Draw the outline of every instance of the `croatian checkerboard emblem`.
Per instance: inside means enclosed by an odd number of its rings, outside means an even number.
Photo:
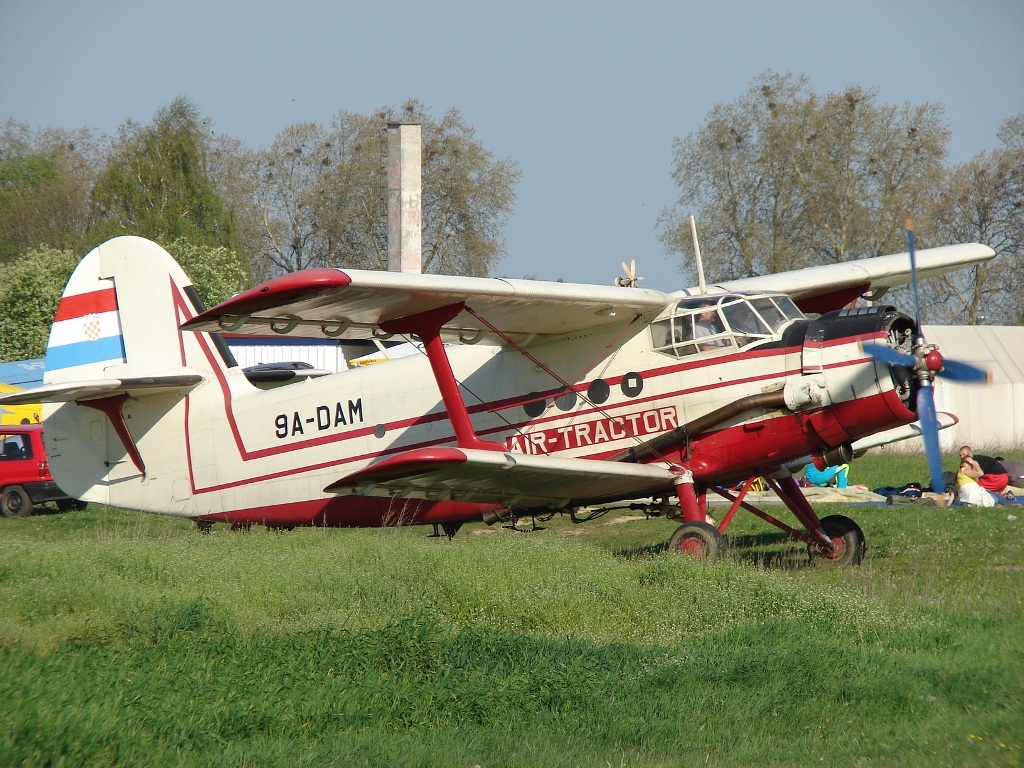
[[[91,341],[95,341],[101,336],[101,326],[100,319],[97,314],[88,314],[83,319],[83,331],[86,338]]]

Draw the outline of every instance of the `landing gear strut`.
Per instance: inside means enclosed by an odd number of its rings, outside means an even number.
[[[802,531],[788,525],[744,500],[757,477],[748,479],[736,493],[722,488],[698,486],[688,478],[677,485],[683,524],[674,533],[668,543],[669,551],[711,560],[718,558],[724,550],[724,540],[722,536],[738,510],[742,508],[807,544],[811,559],[822,564],[846,566],[861,564],[866,549],[864,534],[854,521],[842,515],[833,515],[820,519],[805,498],[793,478],[788,475],[763,478],[803,527]],[[717,527],[709,523],[706,514],[708,489],[733,502]]]

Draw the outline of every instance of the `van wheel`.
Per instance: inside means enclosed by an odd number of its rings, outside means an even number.
[[[31,515],[33,511],[33,506],[30,498],[24,489],[20,486],[15,485],[4,488],[0,497],[0,512],[6,517],[27,517]]]

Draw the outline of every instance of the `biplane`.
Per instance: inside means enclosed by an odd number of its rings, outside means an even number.
[[[559,511],[569,514],[620,500],[646,498],[681,519],[670,548],[711,558],[723,547],[722,532],[741,507],[806,541],[815,556],[836,564],[860,561],[865,539],[857,524],[844,516],[817,517],[785,466],[801,456],[832,464],[859,439],[919,420],[935,425],[931,381],[946,368],[940,352],[921,338],[919,321],[879,300],[890,287],[982,262],[995,254],[983,244],[954,245],[903,254],[860,260],[667,293],[638,287],[634,278],[610,286],[340,269],[312,269],[280,276],[207,310],[179,265],[158,244],[126,235],[101,244],[80,262],[63,294],[50,335],[43,386],[0,399],[43,401],[50,470],[63,490],[78,499],[194,519],[201,526],[374,526],[435,524],[451,537],[465,521],[512,521]],[[279,386],[259,386],[234,361],[222,338],[224,334],[270,334],[414,342],[416,353],[327,375],[285,375]],[[794,515],[800,527],[789,526],[746,501],[746,489],[761,476]],[[707,522],[707,494],[724,495],[732,504],[717,526]],[[871,306],[847,307],[865,295]]]

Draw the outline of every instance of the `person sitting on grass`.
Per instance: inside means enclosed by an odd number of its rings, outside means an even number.
[[[1004,492],[1008,482],[1008,475],[1005,469],[998,461],[987,456],[974,454],[970,446],[965,445],[960,448],[959,452],[961,463],[956,476],[957,496],[958,500],[974,506],[989,507],[1000,505],[1022,505],[1022,503],[1011,496],[1006,496]]]
[[[804,475],[806,479],[812,486],[821,487],[827,487],[834,484],[838,488],[842,489],[848,487],[849,464],[845,464],[829,466],[822,470],[818,470],[813,463],[809,463],[805,468]]]

